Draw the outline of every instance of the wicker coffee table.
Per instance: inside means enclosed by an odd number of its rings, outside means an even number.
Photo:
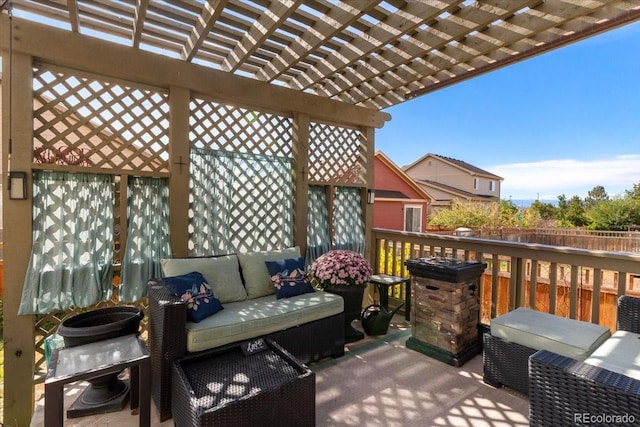
[[[240,344],[187,356],[177,361],[173,367],[172,415],[177,426],[219,426],[223,425],[244,426],[276,425],[281,426],[315,426],[315,374],[299,362],[273,340],[252,340],[253,345],[263,345],[264,350],[246,356]]]

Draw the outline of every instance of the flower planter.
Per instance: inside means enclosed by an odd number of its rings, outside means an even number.
[[[357,341],[364,338],[364,333],[356,329],[352,325],[352,321],[359,318],[362,310],[362,301],[365,287],[360,285],[348,286],[331,286],[331,285],[324,288],[325,291],[342,296],[344,300],[345,330],[345,342],[348,343]]]

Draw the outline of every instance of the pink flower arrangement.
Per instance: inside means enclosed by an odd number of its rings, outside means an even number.
[[[317,258],[312,264],[308,273],[319,283],[322,288],[329,286],[350,286],[357,285],[364,286],[369,280],[373,272],[369,262],[359,254],[355,252],[347,250],[332,250]]]

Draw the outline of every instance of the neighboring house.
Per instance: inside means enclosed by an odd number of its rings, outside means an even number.
[[[424,191],[431,195],[434,199],[430,206],[430,213],[450,206],[453,200],[472,202],[495,202],[500,200],[500,189],[503,178],[487,171],[460,160],[429,153],[407,166],[403,166],[403,171],[420,185]]]
[[[396,230],[422,232],[426,230],[428,204],[432,201],[432,197],[385,155],[379,151],[375,153],[374,166],[374,178],[375,199],[373,219],[373,227]]]

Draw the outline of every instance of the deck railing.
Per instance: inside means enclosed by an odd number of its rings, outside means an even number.
[[[480,260],[488,264],[481,281],[481,322],[488,325],[491,319],[521,306],[528,307],[565,317],[587,321],[603,325],[615,331],[617,297],[624,294],[640,296],[640,254],[581,249],[568,247],[505,241],[427,233],[414,233],[380,229],[372,229],[373,263],[375,272],[410,277],[404,262],[408,259],[432,256],[451,256],[467,260]],[[406,296],[396,293],[400,299]]]

